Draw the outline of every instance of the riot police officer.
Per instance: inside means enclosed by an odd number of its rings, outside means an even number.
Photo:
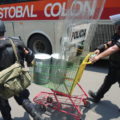
[[[6,29],[3,21],[0,21],[0,71],[3,70],[8,67],[15,63],[15,57],[11,43],[9,42],[9,38],[5,38],[4,35],[6,31]],[[33,118],[35,120],[40,120],[40,116],[39,111],[37,111],[36,107],[29,99],[29,94],[30,94],[28,90],[26,89],[21,92],[20,92],[18,96],[14,96],[14,97],[18,104],[22,106]],[[16,44],[17,50],[20,61],[21,64],[24,65],[24,60],[26,60],[28,64],[30,64],[34,58],[34,56],[32,52],[32,51],[25,47],[24,43],[20,39],[13,37],[15,38],[12,38],[15,44]],[[0,110],[4,120],[12,120],[11,114],[10,111],[11,113],[11,108],[9,104],[9,101],[0,97]]]
[[[96,93],[95,93],[91,91],[89,91],[89,95],[91,96],[90,100],[96,103],[100,101],[101,99],[102,98],[103,98],[105,93],[109,90],[114,83],[118,82],[120,85],[120,14],[115,15],[111,16],[110,17],[110,18],[113,22],[114,20],[115,29],[115,33],[112,38],[112,40],[106,43],[99,46],[98,46],[97,50],[94,51],[96,52],[93,52],[97,55],[89,60],[93,63],[107,56],[111,56],[109,58],[109,68],[107,76],[105,78],[103,83]]]

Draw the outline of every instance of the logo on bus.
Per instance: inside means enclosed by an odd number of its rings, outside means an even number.
[[[17,6],[15,7],[11,6],[13,7],[8,7],[0,8],[0,19],[5,18],[3,19],[10,18],[10,19],[17,18],[24,18],[25,16],[29,18],[32,18],[35,17],[33,18],[37,17],[37,14],[34,13],[34,5],[28,6],[30,5],[25,5],[27,6]]]
[[[68,15],[73,16],[80,16],[82,14],[86,13],[87,10],[89,15],[90,16],[94,16],[94,14],[96,7],[96,0],[94,0],[93,4],[92,2],[92,7],[90,1],[73,1],[73,2],[69,11],[71,12],[69,13],[67,13],[66,10],[66,2],[63,2],[62,4],[58,2],[51,4],[53,3],[50,3],[45,6],[44,13],[46,17],[51,17],[66,16]],[[74,12],[74,7],[76,6],[78,7],[77,11]],[[58,8],[58,10],[56,13],[55,8]]]
[[[40,8],[36,8],[39,6],[37,4],[37,7],[35,3],[32,3],[28,5],[25,4],[23,5],[18,4],[18,6],[15,6],[11,5],[13,6],[0,7],[0,19],[18,19],[22,20],[23,19],[27,20],[35,18],[33,19],[40,19],[42,18],[47,19],[52,18],[54,19],[60,16],[62,16],[63,17],[68,15],[73,16],[79,16],[83,15],[87,13],[87,17],[88,15],[90,16],[94,16],[94,15],[96,8],[96,2],[97,4],[96,0],[89,1],[89,0],[87,1],[73,1],[70,7],[70,12],[69,14],[66,10],[67,3],[65,2],[60,3],[62,2],[49,3],[47,4],[43,7],[43,11],[40,11]],[[77,5],[77,10],[75,13],[74,7],[76,7]]]

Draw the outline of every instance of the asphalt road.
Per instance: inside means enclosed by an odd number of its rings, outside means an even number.
[[[96,104],[90,102],[90,107],[88,108],[82,107],[80,108],[83,113],[82,118],[82,120],[120,120],[120,111],[118,111],[118,110],[120,106],[120,94],[118,94],[120,90],[118,85],[116,82],[116,84],[112,86],[109,92],[107,92],[103,99],[102,99],[100,103]],[[105,76],[107,72],[107,62],[99,62],[98,64],[92,65],[87,66],[87,67],[83,74],[81,79],[80,84],[86,92],[87,94],[89,90],[91,90],[96,91],[102,83]],[[42,118],[41,120],[74,120],[74,118],[72,116],[64,114],[60,112],[48,109],[45,113],[44,113],[40,111]],[[17,105],[17,104],[13,98],[12,98],[9,100],[12,107],[12,111],[11,113],[14,119],[15,120],[29,120],[30,118],[29,116],[24,110],[21,106]],[[50,89],[45,88],[35,84],[33,84],[28,88],[31,92],[30,99],[33,100],[34,96],[40,92],[41,91],[50,91]],[[80,93],[80,89],[79,91],[76,87],[75,92],[79,94]],[[0,119],[1,120],[3,119],[1,118]],[[0,114],[0,118],[1,116]],[[30,119],[32,120],[32,118]]]

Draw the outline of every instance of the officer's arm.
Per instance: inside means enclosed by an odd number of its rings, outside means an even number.
[[[120,49],[117,45],[113,45],[115,46],[110,47],[106,50],[100,54],[98,55],[99,59],[106,57],[118,51],[119,49],[120,51]]]
[[[110,47],[103,52],[96,56],[90,59],[91,62],[93,63],[99,60],[112,54],[120,50],[120,47],[117,45],[113,45],[115,46]]]
[[[97,56],[98,55],[102,52],[109,48],[112,44],[112,41],[110,41],[104,44],[99,45],[94,52]]]
[[[32,64],[33,58],[34,60],[34,55],[32,51],[31,50],[27,48],[28,49],[24,48],[25,58],[26,62],[27,60],[28,66],[31,66]]]
[[[112,41],[108,41],[110,42],[105,43],[105,49],[107,49],[112,46]]]
[[[110,41],[104,44],[99,45],[96,50],[99,50],[100,53],[107,49],[111,46],[112,42],[113,41]]]

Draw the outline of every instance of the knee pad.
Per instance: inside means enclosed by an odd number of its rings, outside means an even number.
[[[19,96],[23,98],[27,98],[26,99],[28,98],[30,94],[28,90],[26,88],[25,90],[19,93]]]

